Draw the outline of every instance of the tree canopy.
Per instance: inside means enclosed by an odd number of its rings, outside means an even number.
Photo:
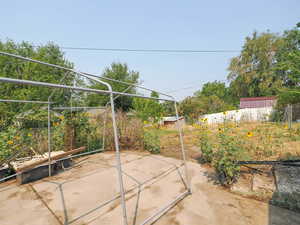
[[[229,72],[227,78],[229,83],[228,86],[223,82],[217,81],[205,83],[202,88],[196,92],[193,97],[188,97],[182,101],[180,105],[181,113],[192,119],[196,119],[201,114],[220,112],[226,110],[233,109],[238,106],[239,98],[243,97],[278,96],[278,106],[283,107],[287,104],[292,104],[300,102],[299,94],[300,90],[300,22],[296,27],[279,34],[268,32],[259,33],[255,32],[250,36],[246,37],[245,42],[239,55],[231,59],[228,69]]]
[[[239,97],[254,97],[270,95],[275,95],[278,88],[282,87],[283,83],[282,79],[276,74],[274,70],[276,59],[276,52],[282,48],[284,42],[277,34],[269,33],[265,33],[259,34],[255,31],[251,37],[247,37],[245,43],[239,56],[232,58],[228,69],[229,73],[227,78],[230,82],[230,86],[234,94]]]
[[[163,105],[158,101],[160,100],[149,99],[139,98],[135,98],[133,101],[133,109],[135,110],[136,114],[141,120],[146,121],[150,121],[155,123],[159,122],[163,115],[164,110]],[[159,94],[156,92],[152,92],[150,97],[159,98]]]
[[[59,83],[66,73],[65,71],[47,66],[29,62],[6,56],[0,56],[0,70],[1,76],[20,79],[55,83]],[[26,57],[62,66],[69,68],[73,68],[73,63],[65,59],[63,52],[60,51],[59,47],[52,43],[39,47],[34,47],[26,41],[18,44],[10,40],[3,42],[0,41],[0,51],[17,54]],[[54,90],[48,88],[29,86],[15,85],[6,83],[2,83],[0,87],[0,95],[2,99],[34,100],[40,100],[47,101],[50,94]],[[11,120],[14,115],[37,106],[32,104],[6,103],[1,102],[0,105],[0,121],[5,116],[7,122]],[[70,93],[65,93],[61,91],[55,91],[51,100],[60,105],[70,100]],[[72,75],[67,75],[62,83],[64,84],[71,85],[75,81],[80,82],[79,78]]]
[[[229,71],[228,78],[233,93],[239,97],[248,97],[269,96],[279,94],[280,90],[284,88],[295,88],[299,87],[300,81],[300,31],[298,26],[290,30],[285,31],[282,35],[268,32],[259,34],[255,31],[251,37],[247,37],[240,55],[236,57],[232,58],[228,69]]]
[[[133,71],[128,68],[127,64],[117,63],[111,63],[110,67],[106,67],[102,75],[104,77],[117,80],[134,84],[139,84],[139,72]],[[127,111],[132,108],[133,101],[132,97],[125,96],[121,96],[115,99],[115,107],[124,111]],[[112,86],[113,91],[120,92],[126,91],[127,93],[136,94],[137,92],[135,87],[124,84],[106,80],[104,80]],[[102,96],[97,94],[93,94],[88,96],[87,101],[88,101],[88,105],[93,106],[105,105],[109,100],[109,96]],[[91,82],[90,87],[97,89],[107,89],[104,85],[95,82]]]

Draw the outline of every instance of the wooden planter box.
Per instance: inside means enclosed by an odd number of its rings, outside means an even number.
[[[49,176],[48,165],[49,164],[44,164],[34,168],[24,171],[17,175],[16,179],[18,184],[24,184],[38,180]],[[62,171],[63,168],[67,168],[71,166],[72,164],[71,158],[70,160],[69,158],[57,162],[57,161],[52,162],[51,167],[51,175],[54,175],[61,171]]]

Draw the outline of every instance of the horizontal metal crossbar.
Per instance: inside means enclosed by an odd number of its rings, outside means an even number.
[[[175,102],[175,100],[173,100],[162,98],[158,98],[145,96],[134,94],[119,92],[112,91],[106,90],[102,90],[87,88],[77,87],[64,85],[49,83],[35,81],[25,80],[16,79],[3,77],[0,77],[0,82],[7,83],[11,83],[23,85],[42,86],[42,87],[57,88],[66,89],[78,91],[90,92],[104,94],[111,94],[111,93],[115,95],[129,96],[133,97],[149,99],[166,101]]]
[[[53,110],[65,110],[80,109],[106,109],[106,107],[84,107],[86,106],[79,107],[73,106],[75,107],[52,107]]]
[[[11,100],[4,99],[0,99],[0,102],[16,103],[27,103],[42,104],[53,104],[53,102],[41,101],[37,101],[21,100],[13,100],[9,99]]]
[[[173,96],[166,94],[162,92],[139,85],[135,83],[131,83],[118,80],[110,78],[98,76],[90,73],[85,73],[78,71],[73,70],[73,69],[57,65],[48,63],[42,61],[36,60],[18,55],[10,53],[0,51],[0,55],[8,56],[11,57],[35,63],[44,65],[67,71],[76,73],[80,75],[89,79],[93,78],[91,77],[98,79],[98,83],[100,79],[101,80],[108,80],[114,82],[132,86],[143,89],[149,91],[153,91],[170,98],[174,100],[175,100]]]

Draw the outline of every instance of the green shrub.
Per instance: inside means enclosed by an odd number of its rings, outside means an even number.
[[[160,141],[159,136],[155,130],[149,131],[146,130],[144,133],[144,149],[145,149],[151,153],[156,154],[160,153]]]
[[[0,131],[0,162],[5,162],[5,160],[17,153],[17,157],[25,157],[37,154],[42,154],[48,151],[48,136],[47,121],[45,121],[45,114],[37,114],[31,113],[22,118],[21,123],[16,123]],[[91,122],[86,114],[87,113],[77,112],[75,113],[64,113],[64,115],[56,116],[52,116],[51,127],[51,151],[60,151],[74,149],[82,146],[86,146],[86,151],[96,150],[102,148],[102,137],[99,131],[100,127],[96,122]]]
[[[200,150],[202,154],[201,157],[201,161],[205,163],[211,163],[213,158],[213,144],[212,144],[208,135],[208,132],[207,127],[202,127],[200,131],[200,137],[199,135],[200,141]]]
[[[284,117],[284,109],[275,109],[271,114],[269,118],[270,121],[275,122],[279,122],[283,121]]]
[[[212,138],[209,134],[208,126],[204,122],[204,124],[200,126],[200,145],[202,156],[202,161],[210,163],[215,169],[219,180],[222,185],[230,185],[236,181],[239,175],[240,171],[240,167],[236,162],[247,158],[245,151],[243,140],[234,134],[229,123],[225,122],[218,128],[219,132],[214,139],[214,143],[212,142]]]
[[[24,152],[18,154],[19,157],[25,156],[26,152],[22,150],[28,150],[30,146],[37,144],[34,140],[34,131],[30,129],[19,129],[15,126],[11,126],[7,128],[7,129],[0,132],[0,162],[5,160],[11,156],[19,151],[23,151]]]
[[[239,176],[240,170],[240,166],[236,162],[245,158],[245,154],[242,147],[240,141],[234,136],[229,135],[225,131],[218,134],[219,143],[217,145],[218,150],[214,152],[212,163],[213,167],[215,168],[218,175],[219,180],[222,185],[229,185],[235,182]]]

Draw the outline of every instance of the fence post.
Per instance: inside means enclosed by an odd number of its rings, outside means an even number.
[[[290,103],[288,106],[288,128],[291,129],[292,127],[292,106]]]

